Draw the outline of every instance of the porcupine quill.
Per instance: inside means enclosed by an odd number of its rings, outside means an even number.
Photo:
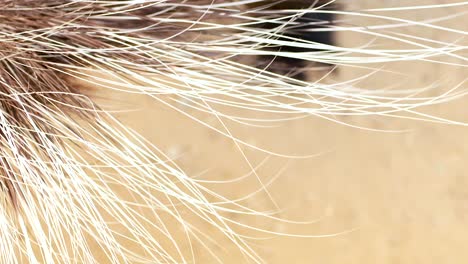
[[[303,69],[306,61],[342,66],[415,60],[465,67],[466,58],[459,54],[467,47],[458,43],[449,43],[400,34],[398,40],[413,48],[397,50],[371,47],[350,48],[338,47],[331,36],[342,29],[333,18],[344,12],[330,8],[316,9],[323,1],[308,6],[304,0],[291,8],[286,2],[270,10],[266,1],[174,1],[170,0],[136,1],[70,1],[0,0],[0,70],[1,110],[0,115],[2,208],[0,214],[0,257],[1,263],[97,263],[97,253],[114,263],[164,262],[177,263],[194,261],[196,253],[182,251],[180,244],[199,244],[215,260],[222,262],[210,249],[214,240],[181,212],[188,211],[199,220],[215,228],[250,261],[259,263],[263,260],[236,229],[243,228],[264,234],[307,237],[307,234],[285,234],[242,224],[227,215],[246,215],[284,222],[269,212],[258,212],[212,191],[188,176],[162,153],[138,134],[127,128],[85,94],[75,80],[79,79],[100,89],[119,89],[124,92],[141,94],[176,108],[161,97],[169,96],[171,102],[182,103],[191,108],[244,124],[259,121],[248,116],[234,116],[217,110],[213,105],[271,113],[293,118],[298,115],[315,115],[321,117],[345,115],[370,115],[393,116],[406,111],[413,113],[420,119],[445,123],[451,122],[412,111],[416,106],[440,103],[460,97],[465,93],[456,89],[442,96],[416,97],[414,92],[391,93],[362,90],[342,84],[309,83],[301,72],[295,74],[274,65],[270,68],[260,63],[242,63],[244,57],[278,58],[279,63]],[[383,10],[368,10],[350,14],[383,19],[387,24],[365,27],[350,26],[349,31],[396,39],[391,33],[377,31],[388,27],[409,26],[427,27],[462,35],[460,30],[440,27],[429,22],[406,20],[378,14]],[[181,227],[182,241],[174,241],[169,223],[176,223]],[[449,4],[406,8],[439,8]],[[126,243],[139,244],[138,249],[128,249]],[[443,62],[441,56],[452,58],[458,62]],[[252,147],[238,139],[232,138],[237,144]],[[310,37],[298,31],[312,29]],[[116,192],[118,188],[125,190],[125,196]],[[98,77],[102,73],[109,77]]]

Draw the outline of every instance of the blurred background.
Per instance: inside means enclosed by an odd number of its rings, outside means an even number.
[[[138,106],[140,110],[119,114],[120,120],[140,133],[164,151],[190,176],[205,180],[226,181],[218,183],[207,183],[206,186],[227,197],[234,199],[244,197],[245,205],[258,210],[276,210],[278,217],[295,221],[309,222],[302,224],[284,223],[252,217],[234,216],[238,221],[281,233],[317,236],[304,238],[262,234],[249,241],[251,246],[260,253],[267,263],[458,263],[466,263],[468,259],[467,243],[468,239],[468,128],[461,125],[451,125],[379,116],[328,116],[329,120],[313,116],[277,123],[269,127],[252,127],[224,120],[232,136],[259,148],[239,147],[230,139],[144,96],[122,97],[115,95],[112,102],[124,102],[125,107]],[[364,68],[340,65],[339,70],[322,81],[348,81],[366,74],[371,74],[353,85],[366,89],[419,89],[436,86],[426,94],[434,96],[457,86],[463,90],[468,73],[465,65],[454,65],[415,60],[381,64],[366,64]],[[384,34],[392,32],[466,46],[468,42],[460,32],[467,32],[468,26],[465,6],[454,7],[382,12],[377,14],[418,21],[445,18],[431,23],[437,26],[455,28],[457,32],[417,26],[405,26],[374,31]],[[390,39],[361,33],[357,30],[335,32],[337,44],[344,47],[405,48],[405,43]],[[442,104],[417,108],[421,112],[468,124],[467,97]],[[344,11],[448,3],[451,1],[399,1],[389,0],[371,1],[359,0],[340,3]],[[341,14],[336,17],[338,26],[354,27],[397,23],[392,21]],[[246,259],[223,245],[218,245],[212,249],[230,257],[228,263],[243,263]],[[216,117],[180,107],[212,126],[223,129]],[[323,75],[320,71],[310,71],[307,77],[312,81]],[[250,117],[266,118],[268,114],[251,112]],[[450,63],[452,58],[436,58]],[[203,252],[203,248],[194,248],[195,252]]]

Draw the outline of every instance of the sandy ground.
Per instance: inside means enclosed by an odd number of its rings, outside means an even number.
[[[271,200],[264,191],[247,200],[249,206],[261,210],[281,208],[280,217],[298,221],[317,221],[306,225],[283,224],[268,222],[262,223],[260,219],[239,219],[280,232],[314,235],[316,238],[295,238],[276,236],[265,239],[252,241],[252,246],[270,263],[466,263],[468,259],[466,244],[468,236],[468,171],[466,167],[468,156],[468,127],[380,117],[331,117],[348,124],[387,131],[371,131],[334,123],[314,116],[281,123],[269,128],[257,128],[227,122],[230,132],[236,137],[265,150],[286,155],[315,155],[308,158],[283,158],[242,146],[243,154],[231,140],[150,99],[141,97],[115,98],[114,102],[124,102],[125,107],[138,106],[142,110],[118,115],[121,121],[135,129],[171,156],[189,175],[211,180],[218,179],[225,180],[237,178],[251,171],[246,159],[254,166],[258,166],[257,175],[268,188]],[[419,88],[439,82],[442,90],[454,87],[468,76],[467,68],[424,62],[414,63],[403,62],[385,65],[385,69],[393,69],[403,74],[378,73],[359,83],[363,88],[383,88],[395,85],[401,88]],[[466,107],[467,97],[453,102],[417,110],[462,122],[468,122]],[[253,175],[234,183],[213,185],[209,188],[229,197],[239,197],[255,191],[261,185]],[[415,33],[438,40],[457,41],[460,35],[428,29],[409,28],[399,31],[410,34]],[[445,16],[461,9],[459,8],[426,12],[404,12],[401,17],[422,18]],[[347,80],[367,72],[350,67],[343,67],[332,79]],[[340,33],[339,38],[340,44],[350,46],[367,43],[356,34]],[[460,25],[461,18],[437,24],[467,30],[466,25]],[[202,120],[219,127],[217,120],[211,116],[198,114],[186,108]],[[397,6],[402,1],[377,1],[376,6]],[[233,255],[228,263],[241,263],[245,261],[241,256]],[[357,1],[349,8],[369,6],[368,1]],[[353,23],[365,23],[365,20],[354,19]],[[394,42],[382,42],[390,47]],[[416,5],[422,1],[410,2]]]

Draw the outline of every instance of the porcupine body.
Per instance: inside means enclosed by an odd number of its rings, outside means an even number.
[[[197,244],[211,254],[210,248],[216,243],[206,231],[198,229],[198,222],[208,223],[250,261],[262,262],[237,229],[244,227],[228,217],[226,213],[277,219],[268,213],[254,211],[237,202],[218,195],[189,177],[158,150],[133,131],[129,130],[87,96],[73,80],[80,79],[98,87],[142,94],[165,103],[185,99],[189,107],[241,122],[251,121],[243,116],[229,116],[215,110],[209,104],[226,105],[235,108],[287,114],[341,114],[344,110],[371,114],[383,108],[391,112],[411,107],[416,103],[448,100],[453,95],[447,94],[445,98],[401,100],[393,104],[398,98],[381,98],[363,93],[333,90],[334,86],[310,86],[303,74],[286,71],[281,67],[303,68],[308,60],[337,65],[356,62],[347,60],[349,49],[332,49],[331,35],[314,19],[325,20],[326,28],[332,28],[333,8],[315,9],[317,5],[307,6],[302,3],[291,11],[289,6],[280,5],[271,10],[265,7],[249,13],[249,1],[43,1],[0,1],[0,61],[2,173],[1,179],[2,197],[0,246],[2,263],[96,263],[100,258],[114,263],[165,262],[174,263],[195,261],[197,254],[186,249]],[[431,58],[439,54],[451,55],[462,47],[453,45],[410,51],[420,59]],[[377,62],[404,59],[404,52],[362,50]],[[271,69],[263,64],[250,66],[241,62],[244,56],[265,57],[274,63]],[[308,36],[297,33],[312,16],[312,30]],[[314,97],[337,96],[328,102],[309,98]],[[176,232],[184,239],[176,241],[172,238]],[[167,225],[176,222],[179,230]],[[256,7],[268,4],[258,0]],[[184,211],[197,220],[191,221]],[[275,68],[275,57],[281,66]],[[213,253],[212,258],[223,262]],[[142,245],[137,249],[127,246]]]

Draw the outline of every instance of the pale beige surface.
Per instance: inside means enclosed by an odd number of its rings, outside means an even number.
[[[298,226],[268,222],[263,224],[251,219],[246,220],[278,232],[317,235],[323,235],[346,232],[335,236],[318,238],[294,238],[278,237],[252,242],[252,246],[259,251],[268,263],[466,263],[468,259],[468,171],[466,163],[468,156],[468,127],[377,117],[337,117],[339,121],[375,129],[400,131],[396,132],[378,132],[349,127],[314,117],[297,120],[284,122],[273,128],[254,128],[226,122],[234,136],[261,148],[287,155],[318,155],[307,159],[290,159],[271,156],[258,171],[258,175],[265,184],[281,169],[283,173],[267,188],[282,212],[278,216],[299,221],[319,220],[313,224]],[[125,108],[137,107],[142,110],[118,115],[122,121],[139,132],[170,155],[190,175],[212,180],[217,179],[227,180],[241,176],[251,171],[240,151],[231,140],[148,98],[142,97],[117,97],[107,98]],[[394,84],[411,88],[423,87],[441,80],[441,89],[450,89],[468,77],[466,68],[428,63],[396,63],[387,67],[409,75],[405,77],[389,74],[379,74],[359,84],[368,87],[382,88]],[[468,122],[467,97],[456,101],[418,110],[463,122]],[[258,181],[252,176],[238,183],[210,186],[230,198],[245,195],[259,188]],[[258,210],[275,208],[264,192],[248,200],[249,205]],[[243,147],[246,156],[253,166],[258,165],[269,154]],[[428,37],[449,41],[460,36],[426,30]],[[344,68],[334,77],[345,80],[362,72],[349,68]],[[217,120],[209,115],[198,115],[190,109],[184,109],[202,120],[219,127]],[[340,42],[345,45],[353,45],[365,41],[347,38],[347,34],[340,34]],[[466,31],[465,27],[455,20],[447,24]],[[433,16],[442,16],[450,11],[441,10]],[[233,258],[228,263],[241,263],[243,259]],[[415,12],[428,19],[427,13]]]

